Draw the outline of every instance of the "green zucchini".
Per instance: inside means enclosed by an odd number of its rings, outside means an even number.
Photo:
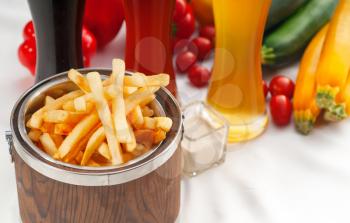
[[[312,38],[318,31],[321,28],[329,21],[338,2],[338,0],[310,0],[309,2],[296,11],[296,13],[291,16],[277,28],[267,35],[264,39],[262,50],[262,56],[263,64],[268,65],[283,65],[299,56]]]
[[[286,19],[291,15],[299,8],[309,0],[272,0],[272,4],[270,9],[269,12],[268,20],[266,25],[266,29],[267,31]]]

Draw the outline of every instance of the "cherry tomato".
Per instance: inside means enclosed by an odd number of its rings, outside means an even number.
[[[181,38],[188,38],[192,35],[195,30],[195,20],[193,12],[191,6],[187,4],[186,9],[186,13],[184,17],[179,21],[175,22],[174,33],[175,31],[175,36]]]
[[[291,119],[292,113],[292,104],[289,98],[284,95],[278,95],[276,96],[272,96],[271,100],[270,101],[270,110],[274,123],[279,126],[284,126],[289,124]]]
[[[209,70],[206,68],[197,64],[194,64],[190,69],[188,73],[188,77],[192,85],[196,86],[197,87],[202,87],[207,85],[210,79],[211,74]]]
[[[202,37],[198,37],[194,39],[193,39],[189,45],[189,50],[195,54],[196,54],[198,59],[202,60],[209,55],[210,52],[212,48],[211,42],[209,39]]]
[[[95,54],[96,53],[97,45],[96,39],[94,35],[85,27],[83,27],[82,32],[82,46],[83,54],[86,55],[91,56]]]
[[[174,54],[179,54],[177,53],[181,52],[186,49],[189,44],[189,40],[188,39],[184,39],[176,37],[173,40],[173,48]]]
[[[269,87],[270,92],[272,96],[279,95],[286,95],[290,100],[293,96],[295,86],[293,81],[290,79],[286,77],[281,75],[276,75],[271,81]]]
[[[267,84],[265,80],[263,80],[263,88],[265,100],[268,94],[269,89],[268,88]]]
[[[18,50],[18,54],[19,60],[21,64],[29,69],[32,75],[36,74],[35,73],[36,59],[36,46],[35,39],[33,38],[29,39],[27,39],[19,46]]]
[[[186,10],[187,2],[184,0],[176,0],[175,4],[175,8],[173,18],[174,22],[178,22],[182,20],[181,19],[186,15]]]
[[[197,58],[196,55],[189,51],[187,51],[179,54],[176,59],[176,65],[179,72],[184,73],[188,71],[191,67],[192,66],[196,63]]]
[[[32,21],[29,21],[25,26],[23,30],[23,36],[24,40],[28,39],[35,38],[35,35],[34,26]]]
[[[123,0],[86,0],[85,3],[84,22],[83,24],[93,33],[96,38],[97,42],[97,47],[102,48],[107,45],[111,41],[112,41],[119,31],[124,21],[124,17]]]
[[[201,27],[200,31],[199,32],[199,36],[204,37],[210,40],[213,46],[215,43],[215,27],[211,25],[206,25],[208,26]]]

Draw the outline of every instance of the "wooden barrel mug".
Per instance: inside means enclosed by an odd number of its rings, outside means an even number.
[[[77,88],[73,83],[69,81],[65,72],[40,82],[23,94],[14,107],[11,117],[11,132],[6,133],[10,146],[10,152],[15,168],[20,214],[23,223],[114,223],[118,222],[171,223],[176,221],[180,206],[181,151],[178,146],[182,136],[182,120],[181,111],[174,97],[164,87],[156,93],[156,99],[152,106],[161,115],[165,115],[172,118],[173,122],[172,128],[163,142],[151,151],[127,163],[118,166],[100,167],[89,167],[73,165],[55,160],[35,146],[29,139],[27,135],[25,124],[31,114],[43,105],[45,95],[57,97]],[[112,72],[107,69],[96,69],[105,77]],[[83,74],[94,70],[92,69],[81,69]]]

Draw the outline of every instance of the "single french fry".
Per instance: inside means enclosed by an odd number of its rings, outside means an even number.
[[[124,83],[125,86],[134,87],[143,87],[158,86],[166,86],[169,84],[170,78],[168,74],[161,74],[149,76],[147,76],[141,73],[134,73],[133,75],[129,76],[125,76]]]
[[[98,148],[97,150],[98,154],[105,158],[107,160],[111,160],[111,158],[108,146],[106,143],[102,143]]]
[[[63,160],[64,162],[68,162],[73,159],[82,151],[86,148],[88,141],[96,130],[102,125],[98,124],[95,126],[80,140],[79,141],[71,150],[64,158]]]
[[[154,135],[154,139],[153,144],[157,144],[164,140],[166,137],[166,132],[163,130],[160,129],[156,131]]]
[[[130,95],[136,91],[137,91],[138,88],[136,87],[130,87],[124,86],[124,90],[123,91],[124,97]]]
[[[131,153],[125,153],[124,152],[123,157],[125,161],[125,162],[129,162],[131,160],[135,158],[135,156]]]
[[[63,104],[62,108],[64,109],[62,110],[73,112],[77,111],[75,110],[74,101],[75,100],[70,100],[68,101],[67,102]]]
[[[83,152],[81,151],[79,151],[75,158],[75,161],[79,164],[80,164],[83,157]]]
[[[42,134],[43,133],[39,130],[33,129],[31,129],[28,134],[28,137],[34,142],[39,142],[40,138],[40,137]]]
[[[145,117],[152,117],[154,115],[154,111],[150,108],[147,106],[143,106],[141,109],[142,115]]]
[[[52,103],[56,100],[50,96],[46,96],[45,99],[45,105],[47,105]]]
[[[87,109],[86,101],[82,95],[81,97],[77,97],[73,102],[74,102],[74,107],[77,112],[85,112]]]
[[[46,133],[52,134],[54,133],[54,129],[55,125],[54,123],[49,123],[45,122],[41,125],[40,130],[41,132]]]
[[[157,122],[155,118],[145,117],[144,118],[144,123],[143,128],[147,129],[151,129],[152,130],[156,129],[157,126]]]
[[[60,124],[55,124],[54,129],[54,134],[59,135],[65,135],[63,136],[69,135],[69,134],[73,129],[74,127],[72,125],[65,123],[58,123]]]
[[[157,117],[153,118],[156,120],[156,128],[163,130],[166,132],[169,132],[171,128],[173,123],[171,118],[166,117]]]
[[[103,128],[102,126],[94,132],[90,138],[88,142],[81,161],[81,165],[86,165],[92,155],[98,148],[101,144],[106,138],[104,130],[104,126]]]
[[[124,61],[118,59],[114,59],[112,62],[112,73],[115,77],[115,81],[113,85],[117,92],[116,97],[113,99],[112,104],[112,116],[117,137],[118,141],[121,143],[132,143],[132,138],[129,129],[126,117],[125,108],[125,104],[123,94],[123,88],[124,88],[123,84],[125,72],[125,65]]]
[[[63,135],[50,134],[50,136],[54,142],[57,148],[61,145],[64,139],[62,136]]]
[[[88,83],[86,79],[81,73],[74,69],[70,69],[68,73],[68,75],[69,79],[77,85],[80,89],[86,93],[90,92],[90,89]]]
[[[73,124],[79,122],[84,116],[85,115],[80,113],[74,112],[70,112],[63,110],[52,110],[45,112],[43,116],[44,121],[48,123],[71,123]]]
[[[73,160],[68,161],[67,163],[74,165],[78,165],[78,162],[77,161],[73,159]]]
[[[71,132],[64,140],[59,148],[58,152],[58,156],[61,160],[62,159],[71,151],[73,147],[77,145],[77,144],[94,126],[98,124],[99,120],[98,116],[96,112],[93,112],[93,113],[86,117],[74,127],[74,128]]]
[[[135,107],[139,105],[146,100],[149,100],[149,97],[155,94],[153,93],[155,92],[160,88],[158,87],[154,87],[150,88],[141,88],[137,90],[137,91],[130,95],[125,99],[125,112],[127,116]]]
[[[43,133],[40,137],[40,142],[42,145],[45,152],[51,156],[55,156],[53,155],[57,152],[57,148],[53,140],[48,133]]]
[[[132,128],[130,124],[128,124],[128,130],[130,134],[131,138],[131,142],[124,144],[123,145],[123,146],[125,150],[125,151],[130,152],[134,151],[136,147],[137,143],[136,144],[136,139]]]
[[[93,160],[92,159],[88,161],[87,166],[94,167],[100,167],[101,165]]]
[[[144,123],[144,118],[142,114],[142,112],[140,106],[136,106],[128,116],[131,123],[134,127],[134,128],[139,129],[141,129],[143,127]]]
[[[62,123],[66,122],[69,118],[69,112],[68,112],[64,110],[52,110],[44,113],[43,118],[44,122],[53,123]]]
[[[107,101],[104,97],[103,92],[103,88],[100,76],[97,72],[92,72],[87,74],[87,78],[94,100],[96,104],[96,108],[100,119],[104,128],[108,145],[112,159],[111,160],[112,164],[115,165],[123,163],[123,159],[121,150],[120,145],[117,139],[111,113]]]
[[[43,114],[48,111],[60,109],[63,105],[66,102],[82,95],[84,93],[80,90],[77,90],[64,95],[61,97],[56,99],[53,103],[46,105],[34,113],[31,117],[27,123],[27,127],[32,128],[39,129],[41,126],[43,122]]]

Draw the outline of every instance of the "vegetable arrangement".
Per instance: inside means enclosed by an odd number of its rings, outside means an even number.
[[[324,27],[313,39],[305,52],[300,66],[294,98],[294,117],[297,130],[304,134],[308,134],[312,129],[317,118],[323,109],[324,119],[328,121],[338,121],[350,116],[350,59],[350,1],[346,0],[340,0],[335,12],[329,24]]]

